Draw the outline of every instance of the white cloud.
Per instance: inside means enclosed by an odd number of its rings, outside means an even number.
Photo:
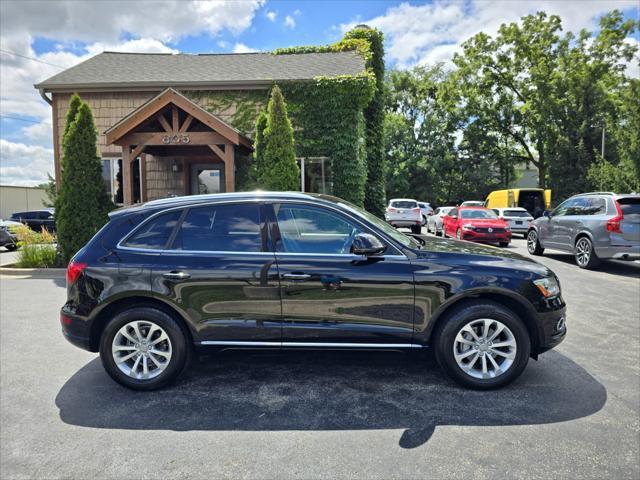
[[[242,43],[236,43],[233,49],[233,53],[251,53],[259,51],[250,47]]]
[[[45,182],[47,181],[47,173],[53,174],[54,169],[53,156],[53,149],[36,146],[10,142],[0,138],[0,183],[8,185],[21,185],[30,186]]]
[[[451,0],[446,0],[422,5],[413,5],[405,3],[389,8],[383,15],[363,21],[360,19],[340,26],[343,32],[360,23],[364,23],[382,30],[385,35],[387,56],[402,69],[420,63],[427,63],[449,60],[462,42],[481,31],[494,35],[501,24],[517,21],[522,16],[544,10],[548,14],[557,14],[562,18],[564,30],[578,32],[581,28],[596,29],[598,16],[614,9],[628,9],[638,4],[631,0],[614,0],[581,2],[573,1],[556,1],[550,0],[533,2],[515,1],[488,1],[468,0],[463,2]]]
[[[285,17],[284,24],[285,26],[291,28],[295,28],[296,23],[294,18],[290,15],[288,15]]]
[[[234,1],[230,0],[202,1],[189,1],[173,0],[151,5],[147,2],[76,1],[72,0],[62,1],[3,1],[2,18],[0,25],[3,37],[10,38],[20,32],[27,32],[33,37],[38,36],[64,41],[105,42],[117,42],[125,32],[141,38],[154,38],[164,41],[174,41],[183,36],[204,33],[216,35],[226,30],[234,34],[238,34],[250,27],[255,13],[265,2],[261,0]]]
[[[271,22],[275,22],[277,17],[277,12],[273,11],[267,11],[265,14],[265,15]]]
[[[52,125],[49,123],[43,121],[32,125],[22,129],[23,134],[33,143],[42,146],[52,147],[53,140]]]

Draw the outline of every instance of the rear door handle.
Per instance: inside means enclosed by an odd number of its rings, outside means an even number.
[[[167,272],[162,274],[163,277],[168,279],[181,280],[187,279],[191,277],[191,275],[185,272],[179,271],[170,271],[172,272]]]
[[[283,278],[293,280],[305,280],[311,278],[311,275],[302,273],[287,273],[282,275]]]

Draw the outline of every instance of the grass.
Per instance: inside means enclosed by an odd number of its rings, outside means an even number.
[[[40,233],[36,232],[25,226],[19,226],[14,231],[18,239],[18,245],[20,248],[18,252],[18,259],[16,265],[21,268],[48,268],[60,266],[59,257],[57,253],[56,240],[55,236],[43,228]]]

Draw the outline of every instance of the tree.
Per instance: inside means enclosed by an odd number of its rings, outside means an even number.
[[[614,11],[600,18],[600,31],[595,35],[583,30],[576,39],[571,33],[561,35],[562,27],[560,18],[541,12],[523,17],[520,22],[501,26],[495,39],[481,32],[463,44],[463,52],[453,57],[457,68],[448,90],[457,108],[464,110],[465,128],[473,124],[498,142],[481,142],[472,147],[479,153],[490,153],[485,149],[499,145],[510,161],[535,165],[539,173],[539,187],[552,187],[555,196],[561,198],[590,188],[590,182],[585,174],[591,164],[596,161],[603,126],[612,133],[606,151],[617,152],[615,144],[621,126],[616,105],[621,99],[621,90],[628,81],[624,75],[625,63],[631,60],[638,47],[626,40],[637,29],[634,20],[625,20],[620,12]]]
[[[284,98],[278,86],[274,85],[272,89],[270,98],[267,108],[267,114],[266,125],[263,131],[264,138],[256,144],[257,169],[256,173],[258,184],[263,188],[270,190],[283,191],[300,189],[300,170],[297,164],[294,146],[293,129],[287,114],[287,110]]]
[[[81,102],[74,120],[67,126],[63,146],[64,167],[62,171],[60,188],[56,202],[56,223],[58,242],[63,261],[67,262],[107,221],[107,214],[111,207],[102,180],[100,159],[97,152],[97,133],[91,110],[86,103]]]
[[[50,173],[47,173],[48,181],[44,183],[39,184],[38,187],[44,189],[47,199],[43,203],[45,207],[54,207],[57,197],[57,192],[55,180]]]

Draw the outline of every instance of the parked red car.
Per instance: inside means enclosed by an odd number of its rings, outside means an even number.
[[[493,211],[483,207],[458,207],[451,210],[448,214],[443,217],[443,229],[445,236],[454,237],[465,240],[487,243],[497,243],[502,247],[508,246],[511,240],[512,234],[509,226],[505,220],[499,218]]]

